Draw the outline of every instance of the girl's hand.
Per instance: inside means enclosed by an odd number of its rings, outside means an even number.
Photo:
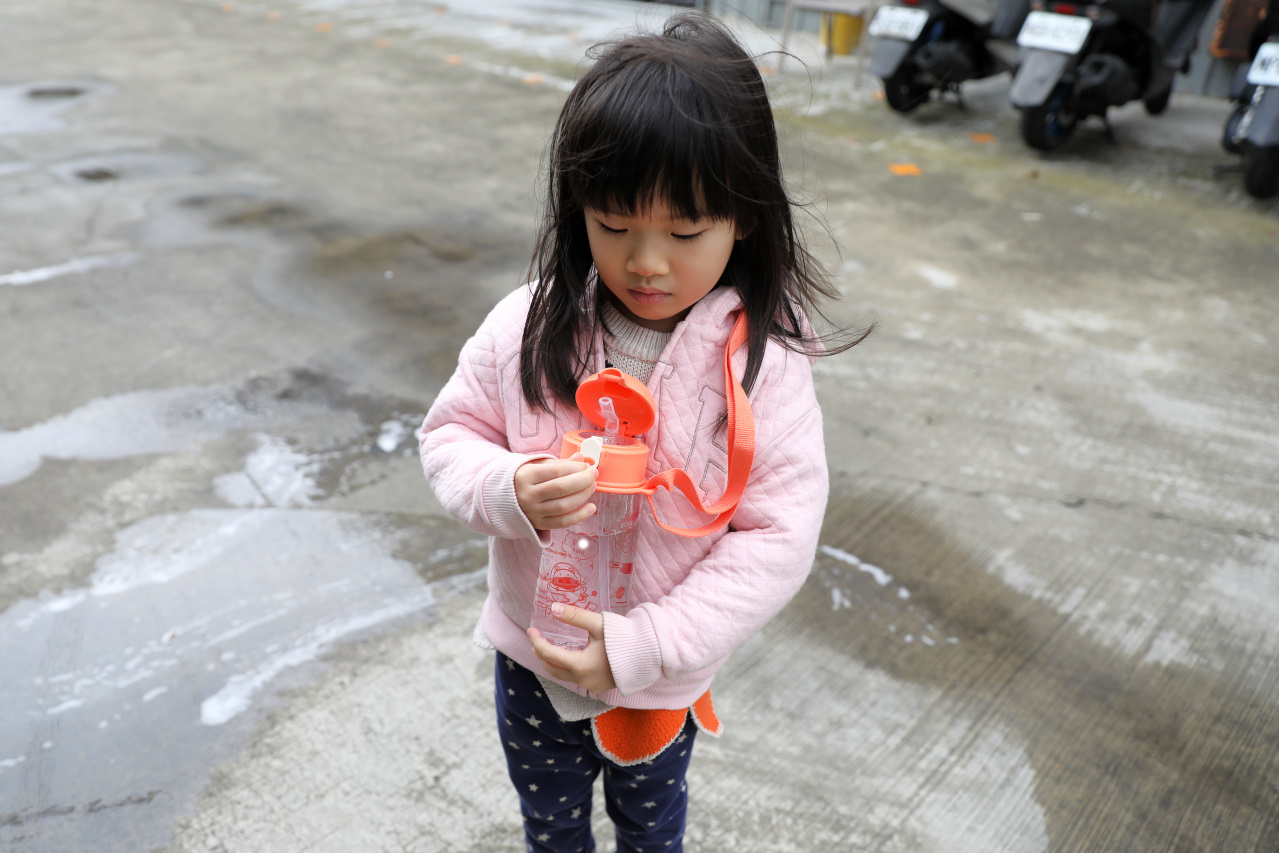
[[[550,676],[559,680],[574,683],[593,693],[600,693],[613,689],[616,685],[605,650],[603,635],[603,619],[600,614],[556,603],[552,607],[552,614],[560,621],[586,630],[589,635],[586,647],[578,651],[571,651],[552,644],[543,638],[535,628],[530,628],[528,632],[534,651]]]
[[[519,506],[536,530],[546,530],[566,528],[592,515],[596,510],[595,504],[587,502],[593,493],[597,470],[581,460],[580,453],[568,459],[541,459],[524,463],[515,471],[515,490]]]

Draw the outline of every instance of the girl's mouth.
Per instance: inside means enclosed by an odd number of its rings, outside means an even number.
[[[670,295],[659,290],[639,289],[628,289],[628,293],[635,302],[646,305],[652,305],[660,303]]]

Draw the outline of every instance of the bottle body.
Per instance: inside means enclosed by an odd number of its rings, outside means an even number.
[[[610,612],[621,614],[628,612],[631,606],[630,592],[633,575],[634,554],[638,535],[637,525],[641,501],[638,494],[608,495],[607,507],[601,507],[601,524],[609,539],[607,566],[607,574],[604,578]]]
[[[531,623],[550,643],[572,650],[585,648],[589,636],[585,630],[562,623],[551,614],[551,604],[558,603],[574,606],[592,612],[610,611],[622,613],[629,609],[630,589],[639,505],[638,495],[597,493],[593,498],[598,512],[573,527],[551,531],[550,543],[542,552]]]

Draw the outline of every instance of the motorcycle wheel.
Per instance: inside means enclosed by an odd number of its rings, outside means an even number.
[[[915,76],[916,72],[913,66],[904,64],[890,76],[883,79],[886,102],[894,111],[905,113],[913,110],[928,99],[931,87],[918,81]]]
[[[1065,142],[1073,132],[1078,120],[1073,111],[1067,108],[1070,91],[1067,86],[1061,85],[1053,92],[1045,103],[1034,107],[1023,108],[1021,114],[1020,129],[1024,140],[1030,147],[1043,151],[1051,151]]]
[[[1167,108],[1169,104],[1172,91],[1171,83],[1167,89],[1144,100],[1143,103],[1148,114],[1154,116],[1162,114]]]
[[[1279,146],[1252,146],[1244,153],[1244,185],[1249,194],[1260,199],[1267,199],[1279,194]]]
[[[1247,110],[1247,106],[1241,104],[1235,107],[1225,123],[1221,142],[1223,149],[1232,154],[1243,154],[1243,147],[1235,138],[1240,124]]]

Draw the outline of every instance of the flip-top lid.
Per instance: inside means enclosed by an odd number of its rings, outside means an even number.
[[[633,436],[646,432],[655,422],[656,412],[654,399],[644,384],[634,377],[615,368],[608,368],[589,377],[580,384],[575,396],[576,402],[581,412],[600,428],[607,426],[600,404],[601,398],[611,398],[614,410],[620,422],[622,436]]]

